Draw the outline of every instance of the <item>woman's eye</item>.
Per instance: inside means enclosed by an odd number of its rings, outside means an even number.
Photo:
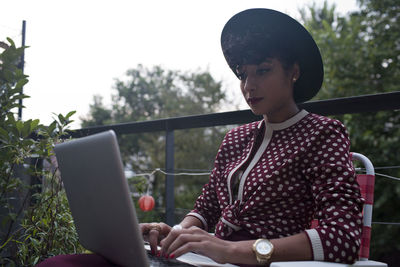
[[[262,68],[257,70],[257,74],[263,74],[268,72],[271,70],[268,68]]]

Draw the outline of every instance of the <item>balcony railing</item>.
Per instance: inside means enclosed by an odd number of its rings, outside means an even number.
[[[80,137],[112,129],[119,135],[128,134],[165,131],[166,135],[166,150],[165,154],[166,160],[166,164],[165,168],[167,173],[165,182],[166,194],[165,222],[170,225],[174,225],[174,176],[171,174],[174,173],[174,131],[184,129],[208,127],[248,123],[261,119],[261,116],[256,116],[249,110],[236,111],[180,117],[138,122],[124,123],[111,125],[90,127],[77,130],[73,132],[72,137]],[[400,91],[388,93],[359,96],[307,102],[298,106],[310,112],[322,115],[335,115],[382,111],[385,110],[396,110],[400,109]]]

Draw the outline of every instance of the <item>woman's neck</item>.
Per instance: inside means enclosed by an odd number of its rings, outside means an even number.
[[[294,104],[270,114],[265,114],[263,115],[265,122],[276,123],[280,123],[285,121],[289,119],[298,113],[300,110],[296,104],[294,102]]]

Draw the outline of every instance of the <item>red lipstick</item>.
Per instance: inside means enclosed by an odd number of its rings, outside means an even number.
[[[247,102],[251,105],[255,105],[261,101],[262,100],[264,99],[261,97],[249,97],[247,100]]]

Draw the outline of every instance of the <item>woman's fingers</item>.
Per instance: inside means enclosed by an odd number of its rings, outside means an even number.
[[[178,257],[188,252],[195,252],[207,256],[220,263],[223,263],[227,261],[224,252],[226,252],[227,246],[226,242],[211,235],[207,232],[195,226],[185,229],[172,228],[164,223],[152,223],[148,224],[140,224],[140,228],[143,234],[145,240],[147,240],[150,244],[151,250],[153,254],[157,254],[157,245],[160,244],[161,248],[160,255],[166,257]]]
[[[149,242],[152,254],[156,254],[157,252],[157,244],[158,246],[160,240],[167,236],[170,231],[171,227],[164,223],[143,223],[139,225],[144,239],[145,241]]]
[[[168,256],[176,258],[188,252],[194,252],[203,255],[207,256],[215,261],[219,263],[226,263],[228,260],[225,255],[228,250],[229,252],[228,243],[225,241],[217,238],[207,233],[200,233],[199,232],[192,234],[188,233],[184,233],[178,236],[175,240],[170,246],[167,252]]]
[[[165,252],[167,255],[174,254],[173,251],[174,252],[181,247],[186,245],[189,244],[194,243],[201,242],[205,240],[205,238],[203,235],[187,233],[182,233],[173,241],[166,252]],[[187,248],[190,249],[190,247]],[[192,250],[187,250],[190,251]]]
[[[161,248],[161,255],[165,256],[170,254],[177,249],[187,243],[194,242],[200,242],[206,238],[211,235],[197,227],[190,227],[192,228],[179,230],[175,229],[172,229],[167,237],[160,242]]]
[[[142,233],[143,237],[143,238],[145,241],[149,242],[152,254],[156,254],[159,237],[161,230],[161,226],[155,223],[142,223],[144,224],[140,224],[140,229]]]
[[[154,256],[156,254],[158,249],[157,248],[160,232],[159,232],[155,230],[150,230],[148,234],[149,243],[150,243],[151,252]]]

